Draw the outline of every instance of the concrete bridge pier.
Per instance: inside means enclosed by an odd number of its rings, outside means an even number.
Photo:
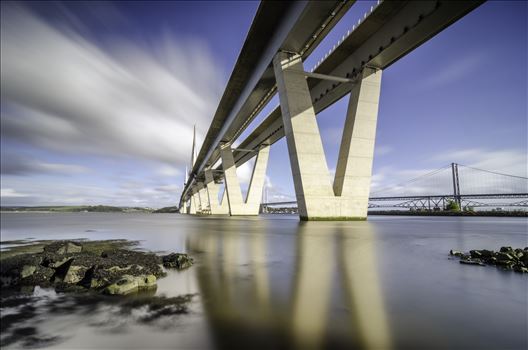
[[[279,52],[275,57],[273,62],[279,96],[283,122],[300,216],[301,220],[359,220],[366,219],[368,203],[375,135],[381,82],[381,70],[365,68],[361,74],[360,80],[353,85],[343,133],[334,183],[332,183],[328,169],[310,92],[307,84],[301,57],[293,53]]]
[[[197,193],[199,198],[200,208],[199,213],[201,214],[208,213],[210,207],[207,189],[202,181],[197,183],[197,189],[198,187]]]
[[[242,193],[236,171],[236,167],[231,146],[227,144],[220,147],[220,152],[224,174],[225,186],[225,192],[227,196],[229,208],[229,212],[231,216],[238,215],[258,215],[259,211],[269,155],[269,145],[260,149],[257,154],[247,194],[246,200],[243,200]]]
[[[190,198],[190,207],[189,214],[196,214],[199,208],[198,207],[199,203],[196,202],[199,202],[199,198],[197,198],[197,194],[193,188],[193,193]]]
[[[229,207],[225,198],[225,191],[219,203],[218,197],[220,189],[220,185],[214,182],[212,169],[205,169],[205,182],[207,193],[210,209],[210,214],[214,215],[229,214]]]

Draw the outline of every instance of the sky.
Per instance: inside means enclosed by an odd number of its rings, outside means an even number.
[[[204,138],[258,6],[257,1],[189,2],[1,2],[1,205],[106,205],[158,207],[177,205],[191,153],[192,129],[196,124],[198,147]],[[378,191],[455,162],[473,167],[527,177],[527,72],[528,12],[526,2],[490,0],[388,68],[383,72],[371,192]],[[272,145],[266,180],[268,202],[295,199],[285,139]],[[330,173],[334,171],[348,100],[347,96],[317,116]],[[359,0],[304,63],[308,71],[375,2]],[[246,135],[279,103],[276,96],[241,137]],[[237,170],[244,190],[249,180],[252,166],[250,161]],[[481,186],[498,186],[491,180]]]

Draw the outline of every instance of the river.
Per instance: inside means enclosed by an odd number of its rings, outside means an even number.
[[[371,217],[365,222],[300,222],[296,216],[267,215],[251,218],[197,217],[173,214],[41,213],[1,213],[1,240],[85,238],[95,240],[120,238],[140,241],[141,248],[157,252],[187,252],[195,258],[195,266],[181,272],[174,271],[159,281],[156,295],[170,297],[186,294],[194,295],[186,313],[159,314],[145,322],[146,306],[124,312],[120,304],[82,301],[73,297],[38,288],[20,305],[2,305],[2,318],[8,316],[15,321],[8,326],[2,325],[2,349],[25,347],[68,349],[94,348],[103,349],[194,349],[210,348],[241,349],[329,348],[334,349],[526,349],[528,345],[528,276],[491,267],[461,265],[449,257],[448,250],[497,249],[501,246],[528,247],[528,221],[524,218],[424,217]]]

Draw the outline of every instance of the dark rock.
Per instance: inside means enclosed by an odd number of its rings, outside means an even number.
[[[479,250],[479,251],[484,258],[488,259],[493,257],[495,253],[494,251],[487,250],[485,249],[481,249],[483,250]]]
[[[462,264],[477,265],[495,265],[500,268],[506,270],[514,270],[517,272],[525,272],[525,269],[528,269],[528,252],[519,248],[515,249],[511,247],[500,247],[500,251],[496,252],[484,249],[480,250],[472,250],[467,254],[462,252],[451,250],[450,254],[461,258],[460,263]]]
[[[498,261],[507,262],[517,260],[516,256],[513,255],[515,254],[511,254],[503,252],[499,252],[495,254],[495,258],[496,257]]]
[[[44,246],[42,253],[23,253],[2,259],[0,266],[0,280],[2,286],[15,287],[29,286],[54,287],[59,292],[77,292],[93,290],[120,295],[130,293],[136,290],[152,290],[156,285],[157,279],[166,275],[162,265],[179,269],[183,269],[192,265],[193,259],[185,254],[172,254],[162,257],[150,253],[119,248],[103,248],[105,243],[97,243],[91,246],[88,242],[85,247],[75,242],[69,241],[58,241]]]
[[[26,255],[15,256],[3,259],[0,265],[0,286],[7,286],[18,285],[22,279],[28,278],[34,274],[37,270],[40,265],[41,259],[40,257],[33,255],[28,254]]]
[[[520,265],[514,265],[513,268],[514,271],[520,273],[528,273],[528,268],[525,267]]]
[[[470,250],[470,254],[471,258],[481,258],[482,256],[481,252],[478,250]]]
[[[193,265],[193,259],[186,254],[177,253],[173,253],[162,257],[163,266],[167,268],[185,269]]]
[[[35,272],[31,275],[24,278],[19,281],[20,286],[39,286],[44,288],[51,286],[52,282],[52,277],[55,272],[53,269],[45,267],[39,265],[36,268]]]

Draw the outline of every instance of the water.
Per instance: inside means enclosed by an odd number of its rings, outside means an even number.
[[[8,328],[2,323],[2,341],[6,348],[28,347],[126,349],[178,348],[183,349],[220,348],[267,349],[279,348],[452,349],[527,349],[528,276],[499,270],[494,267],[465,266],[448,257],[449,250],[496,249],[504,245],[523,247],[528,245],[527,220],[522,218],[420,217],[372,217],[366,222],[299,222],[296,216],[261,216],[257,218],[203,218],[166,214],[125,214],[75,213],[59,214],[31,213],[2,213],[1,218],[1,240],[82,238],[95,239],[123,238],[141,241],[141,247],[153,251],[186,251],[196,258],[196,265],[184,272],[172,272],[158,283],[157,296],[172,297],[183,294],[196,294],[187,312],[145,317],[148,312],[146,305],[130,307],[120,302],[81,300],[69,295],[57,295],[52,291],[39,289],[20,306],[3,305],[2,318],[8,315],[17,321]]]

